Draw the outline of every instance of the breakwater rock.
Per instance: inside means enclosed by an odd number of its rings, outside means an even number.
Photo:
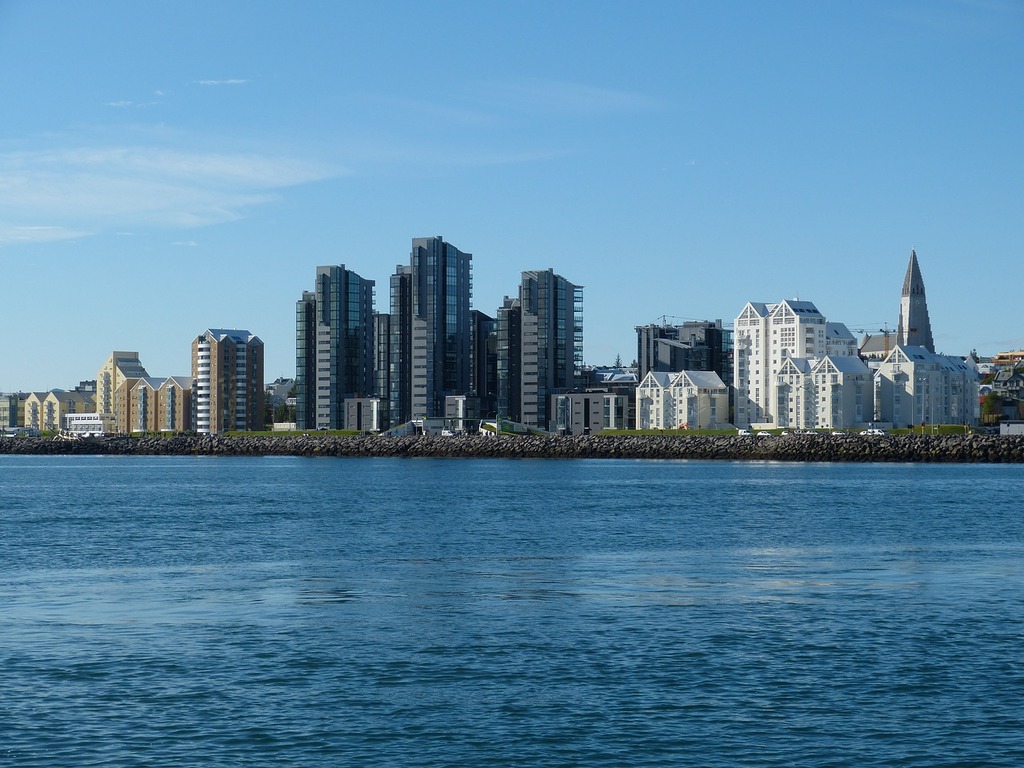
[[[195,455],[244,456],[512,458],[595,458],[859,462],[1024,463],[1024,436],[964,435],[787,435],[783,436],[607,435],[548,437],[533,436],[501,437],[466,436],[442,437],[321,436],[315,434],[278,436],[184,436],[165,438],[106,437],[69,441],[59,441],[37,438],[0,438],[0,454],[67,455]]]

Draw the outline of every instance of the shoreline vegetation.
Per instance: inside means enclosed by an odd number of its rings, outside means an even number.
[[[752,436],[728,435],[671,435],[627,434],[576,436],[409,436],[405,437],[361,436],[326,436],[313,433],[280,436],[246,435],[150,437],[109,437],[66,440],[21,437],[0,439],[0,454],[41,455],[285,456],[312,457],[533,458],[569,459],[604,458],[668,460],[740,460],[808,462],[1024,463],[1024,436],[924,434],[871,435],[835,434]]]

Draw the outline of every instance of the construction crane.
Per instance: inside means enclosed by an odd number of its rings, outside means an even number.
[[[881,329],[858,328],[853,328],[852,330],[858,333],[864,334],[869,336],[876,333],[881,333],[884,337],[884,350],[885,356],[888,356],[890,349],[890,335],[894,335],[895,331],[890,330],[886,321]]]

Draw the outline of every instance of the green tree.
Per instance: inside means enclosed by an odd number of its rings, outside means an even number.
[[[982,414],[987,416],[998,415],[1002,413],[1003,400],[996,392],[990,392],[983,396],[981,403],[981,410]]]

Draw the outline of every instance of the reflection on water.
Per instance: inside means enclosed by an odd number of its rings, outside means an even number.
[[[0,708],[0,759],[13,766],[119,765],[668,765],[1024,765],[1018,650],[1024,635],[1024,523],[1013,505],[980,509],[978,500],[1016,494],[1017,469],[1005,467],[844,466],[612,461],[515,461],[59,458],[59,473],[46,458],[0,456],[0,655],[5,673]],[[911,487],[895,504],[877,504],[879,489]]]

